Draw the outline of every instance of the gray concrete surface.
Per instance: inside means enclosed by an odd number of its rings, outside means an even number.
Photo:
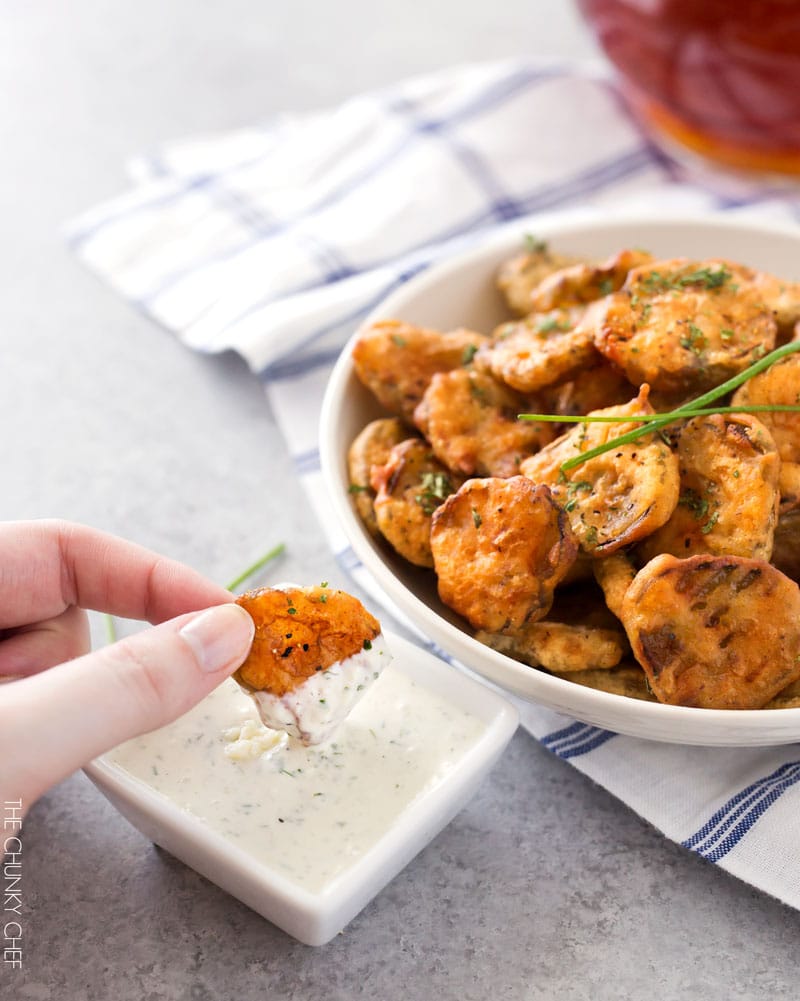
[[[124,188],[124,160],[169,138],[266,119],[277,111],[322,106],[362,89],[445,64],[522,53],[595,54],[570,5],[560,0],[510,0],[502,5],[450,0],[386,5],[349,0],[334,3],[264,0],[142,0],[127,4],[92,0],[0,0],[0,410],[3,430],[0,519],[58,515],[102,527],[164,551],[223,581],[278,539],[289,545],[280,577],[336,580],[338,573],[298,485],[260,389],[240,359],[195,357],[116,298],[69,258],[59,231],[63,222]],[[19,999],[304,999],[561,999],[722,999],[795,997],[800,916],[667,842],[617,802],[521,733],[470,806],[327,948],[303,948],[188,869],[154,848],[124,822],[81,775],[62,784],[34,806],[24,832],[24,964],[21,972],[0,968],[0,998]]]

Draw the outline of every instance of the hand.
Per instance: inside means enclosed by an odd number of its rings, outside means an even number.
[[[249,615],[232,601],[232,595],[187,567],[128,542],[82,526],[60,521],[0,523],[0,799],[6,803],[22,800],[21,815],[45,790],[97,755],[134,736],[158,728],[187,711],[242,663],[252,642],[253,624]],[[160,625],[91,653],[86,608]]]

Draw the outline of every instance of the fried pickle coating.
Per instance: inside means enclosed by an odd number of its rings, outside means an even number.
[[[594,669],[572,672],[552,672],[555,676],[590,688],[608,693],[651,702],[657,701],[649,687],[645,673],[638,664],[624,662],[609,670]]]
[[[678,431],[677,454],[680,466],[680,494],[678,504],[669,520],[641,544],[640,555],[644,562],[663,552],[682,557],[704,553],[741,556],[768,561],[771,556],[779,503],[778,481],[780,462],[775,444],[766,427],[758,419],[746,414],[715,414],[690,420]]]
[[[435,458],[429,445],[419,439],[410,439],[392,447],[385,465],[373,467],[372,486],[376,493],[373,508],[378,529],[397,552],[414,565],[430,568],[434,565],[430,542],[431,517],[438,506],[461,485],[463,479],[449,470]]]
[[[519,392],[528,393],[572,379],[584,368],[597,363],[599,359],[593,340],[593,326],[581,322],[586,311],[583,306],[531,314],[520,320],[500,325],[493,333],[490,342],[479,349],[474,361],[476,368],[490,373],[496,378]]]
[[[595,578],[603,592],[607,606],[617,618],[621,618],[623,601],[626,593],[633,581],[636,574],[636,569],[627,555],[621,552],[617,552],[607,557],[593,561],[593,567]]]
[[[527,409],[526,400],[488,375],[471,369],[459,368],[446,373],[436,373],[415,412],[415,422],[429,442],[436,457],[447,467],[466,476],[473,475],[507,477],[518,474],[521,460],[552,440],[553,432],[549,425],[519,421],[516,416]]]
[[[744,409],[756,405],[796,405],[800,400],[800,355],[790,355],[748,380],[732,394],[732,405]],[[758,415],[759,419],[768,429],[774,440],[783,463],[800,463],[800,412],[765,412]]]
[[[654,391],[678,394],[710,388],[741,371],[775,346],[777,326],[770,296],[777,296],[778,282],[751,269],[722,260],[693,261],[681,258],[654,262],[631,270],[621,290],[603,300],[591,316],[595,323],[595,345],[607,359],[621,368],[633,384],[648,382]]]
[[[665,523],[674,511],[679,496],[679,470],[677,457],[657,434],[649,434],[632,443],[624,444],[565,472],[561,468],[565,461],[640,426],[633,421],[629,423],[597,423],[579,424],[521,464],[521,472],[536,482],[548,485],[555,499],[569,515],[571,526],[583,549],[595,556],[605,556],[644,538]],[[653,413],[648,401],[647,387],[643,386],[637,398],[624,405],[597,411],[595,415],[622,416]]]
[[[480,631],[475,636],[479,641],[528,665],[542,667],[552,672],[567,673],[592,669],[605,670],[615,667],[629,649],[624,633],[620,630],[609,629],[544,620],[528,624],[515,631],[497,634]]]
[[[440,596],[443,602],[465,617],[473,627],[495,633],[543,618],[552,606],[554,589],[563,579],[576,557],[577,545],[565,514],[555,502],[546,486],[537,486],[525,477],[517,476],[506,479],[492,478],[469,480],[437,509],[433,516],[430,539]]]
[[[630,400],[633,388],[623,373],[604,359],[598,354],[595,362],[579,372],[568,382],[562,384],[557,388],[552,413],[573,416],[578,416],[609,407],[623,404]]]
[[[646,251],[624,249],[601,263],[579,263],[546,276],[530,294],[531,312],[542,312],[589,303],[609,295],[622,287],[632,269],[645,265],[654,259]]]
[[[372,535],[377,536],[381,535],[374,512],[375,491],[372,486],[372,472],[374,467],[387,463],[392,447],[409,438],[409,428],[398,418],[382,418],[371,422],[363,429],[353,442],[348,452],[348,466],[351,494],[358,513],[365,525]]]
[[[637,575],[623,600],[622,619],[635,656],[647,675],[648,683],[661,703],[719,709],[759,709],[800,676],[800,588],[768,563],[734,556],[694,556],[682,560],[666,554],[654,558]]]
[[[581,262],[580,258],[552,251],[544,244],[539,247],[526,253],[515,256],[503,264],[498,271],[496,284],[513,314],[524,316],[533,310],[531,297],[533,290],[550,274]]]
[[[793,708],[800,706],[800,681],[795,681],[780,692],[763,707],[766,709]]]
[[[372,643],[381,632],[380,622],[366,610],[358,599],[343,591],[324,587],[295,588],[289,587],[284,589],[262,588],[238,596],[236,602],[248,611],[255,623],[255,637],[247,658],[234,674],[235,679],[247,689],[281,696],[295,689],[310,677],[354,655]]]
[[[468,363],[475,352],[487,339],[484,335],[464,329],[442,332],[422,328],[395,320],[387,320],[373,324],[359,336],[352,353],[354,368],[359,378],[389,412],[412,422],[414,411],[428,386],[434,373],[447,371]]]

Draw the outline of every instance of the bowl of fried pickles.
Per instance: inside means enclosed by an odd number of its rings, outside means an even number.
[[[355,332],[328,381],[321,422],[322,468],[330,500],[354,552],[402,613],[457,661],[510,692],[576,719],[634,737],[711,746],[773,745],[800,740],[800,330],[800,229],[723,216],[645,217],[538,216],[510,225],[473,250],[431,268],[390,295]]]

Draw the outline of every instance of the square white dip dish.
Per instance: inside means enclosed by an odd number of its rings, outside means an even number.
[[[305,944],[322,946],[340,931],[465,805],[508,743],[518,724],[517,709],[495,692],[395,634],[386,637],[394,658],[360,701],[331,742],[307,749],[260,726],[253,703],[231,679],[172,725],[126,743],[86,767],[87,775],[142,834]]]

